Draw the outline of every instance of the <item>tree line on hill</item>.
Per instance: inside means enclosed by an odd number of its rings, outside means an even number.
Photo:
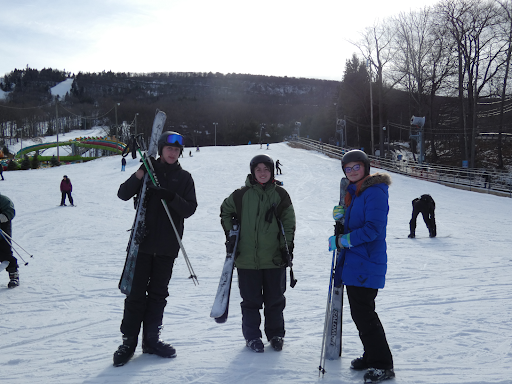
[[[491,166],[501,168],[511,164],[512,153],[505,140],[512,134],[512,104],[510,96],[509,70],[512,53],[512,0],[442,0],[437,4],[382,20],[362,31],[360,40],[352,42],[358,53],[346,62],[342,81],[234,74],[178,72],[146,73],[118,73],[110,72],[73,74],[55,69],[16,69],[0,80],[0,88],[9,95],[0,105],[0,139],[41,136],[74,129],[88,129],[95,125],[110,126],[110,134],[125,142],[130,134],[141,133],[149,135],[156,108],[167,112],[166,129],[178,131],[186,136],[186,146],[223,145],[275,142],[295,134],[347,147],[358,148],[385,156],[396,142],[409,142],[414,151],[424,150],[427,162],[460,165],[464,159],[473,167]],[[58,100],[51,96],[50,88],[69,77],[74,79],[70,92]],[[410,124],[412,116],[426,117],[422,127]],[[493,140],[479,140],[481,133],[495,133]]]

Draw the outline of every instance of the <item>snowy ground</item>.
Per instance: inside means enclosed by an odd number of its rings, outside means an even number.
[[[331,258],[326,244],[334,226],[331,213],[339,194],[340,162],[315,152],[289,148],[286,144],[276,144],[268,150],[253,146],[203,148],[179,161],[194,176],[199,204],[196,214],[185,222],[184,245],[201,284],[194,287],[181,255],[176,261],[164,323],[163,337],[177,348],[178,358],[166,359],[142,354],[139,347],[132,361],[120,368],[112,367],[112,355],[119,344],[124,295],[117,288],[134,213],[132,202],[122,202],[116,195],[119,185],[139,167],[139,162],[128,157],[127,172],[120,172],[120,156],[107,157],[86,163],[39,170],[4,172],[5,181],[0,181],[0,192],[14,200],[17,214],[13,222],[14,239],[35,257],[23,256],[30,264],[20,267],[21,287],[7,290],[7,272],[0,273],[0,375],[2,383],[117,383],[363,383],[363,373],[349,370],[350,361],[363,352],[345,300],[343,328],[343,358],[327,362],[325,377],[317,377]],[[384,325],[395,361],[396,383],[511,383],[512,354],[510,325],[512,316],[511,249],[512,206],[511,199],[453,189],[392,174],[388,234],[388,270],[386,286],[377,297],[377,310]],[[240,299],[235,281],[232,292],[230,316],[226,324],[219,325],[208,317],[224,259],[224,237],[219,218],[219,206],[226,196],[244,183],[251,157],[265,152],[284,163],[281,179],[292,198],[297,216],[294,271],[299,281],[294,289],[288,288],[285,315],[287,332],[283,352],[275,352],[268,347],[264,354],[254,354],[246,348],[241,332]],[[417,240],[407,239],[412,199],[429,192],[437,202],[438,238],[430,239],[422,220],[418,219]],[[73,194],[77,207],[58,207],[60,199],[59,184],[64,174],[69,175],[74,187]]]

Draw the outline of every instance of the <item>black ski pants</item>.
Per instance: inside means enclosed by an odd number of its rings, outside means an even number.
[[[264,318],[265,316],[264,330],[268,341],[275,336],[284,337],[285,333],[283,312],[286,304],[286,300],[284,294],[286,290],[286,268],[270,269],[255,270],[249,269],[238,269],[238,283],[242,300],[241,304],[242,320],[242,329],[243,335],[246,340],[251,340],[263,337],[260,328],[261,320],[260,309],[264,308]]]
[[[61,201],[61,205],[63,205],[65,204],[66,194],[68,197],[69,201],[72,206],[73,204],[73,199],[70,191],[62,191],[61,194],[62,196]]]
[[[375,310],[375,299],[379,290],[370,288],[351,286],[346,286],[351,312],[352,318],[359,332],[359,336],[362,342],[364,349],[363,357],[368,367],[382,369],[388,369],[393,368],[393,359],[385,334],[383,327]]]
[[[9,265],[7,266],[6,271],[11,273],[18,270],[18,266],[17,259],[13,255],[12,249],[9,238],[2,234],[0,237],[0,262],[9,261]],[[8,236],[12,237],[12,230],[11,221],[7,221],[6,223],[1,223],[0,227]]]
[[[413,206],[413,210],[412,217],[410,221],[410,233],[414,235],[415,233],[417,217],[421,213],[424,221],[428,229],[431,236],[436,236],[436,227],[435,216],[434,211],[429,209]]]
[[[175,258],[161,255],[152,255],[138,252],[131,292],[125,299],[124,314],[121,326],[121,332],[127,336],[138,336],[140,332],[141,324],[143,324],[143,334],[155,333],[159,333],[159,328],[162,324],[164,309],[167,303],[166,299],[169,295],[168,290],[168,286],[172,273]]]

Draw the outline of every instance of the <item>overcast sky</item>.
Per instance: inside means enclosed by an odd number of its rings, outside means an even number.
[[[50,67],[75,73],[108,71],[121,72],[157,72],[164,71],[242,73],[341,80],[345,63],[358,49],[346,40],[357,41],[363,29],[387,17],[434,4],[438,0],[390,0],[313,0],[99,0],[75,1],[69,0],[0,0],[1,17],[0,26],[0,76],[27,66],[38,69]]]

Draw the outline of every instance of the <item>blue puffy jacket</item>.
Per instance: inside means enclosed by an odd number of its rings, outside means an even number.
[[[340,259],[337,264],[335,281],[339,282],[340,276],[344,285],[364,287],[378,289],[384,287],[387,267],[386,238],[387,217],[389,209],[388,200],[388,187],[391,183],[391,177],[387,174],[376,173],[369,176],[363,181],[357,192],[357,184],[350,184],[346,190],[351,196],[351,201],[346,209],[344,229],[345,234],[350,233],[350,241],[351,247],[343,249],[340,253]]]

